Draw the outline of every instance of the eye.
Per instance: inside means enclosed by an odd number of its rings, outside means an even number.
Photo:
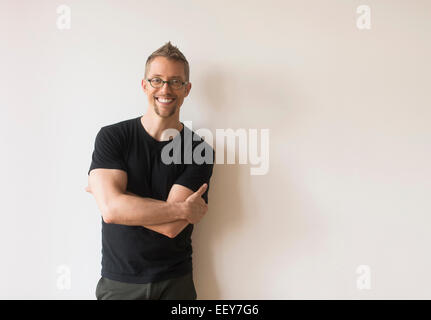
[[[150,81],[155,84],[160,84],[162,80],[159,78],[154,78]]]
[[[177,85],[181,83],[181,81],[177,79],[172,79],[171,82],[173,85]]]

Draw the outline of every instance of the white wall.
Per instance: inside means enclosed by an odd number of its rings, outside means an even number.
[[[193,121],[193,129],[201,128],[270,129],[270,170],[266,176],[250,176],[250,164],[216,164],[209,196],[210,209],[193,234],[195,280],[199,299],[326,299],[431,298],[430,217],[430,109],[431,3],[427,1],[376,0],[360,1],[110,1],[9,1],[0,3],[0,80],[1,198],[0,251],[0,298],[52,299],[94,299],[94,289],[99,278],[101,253],[100,216],[93,198],[85,190],[95,135],[101,126],[141,115],[146,111],[146,97],[140,88],[146,57],[169,40],[180,48],[190,62],[192,89],[182,108],[181,121]],[[57,8],[63,3],[71,7],[71,30],[59,30]],[[356,12],[359,5],[369,5],[371,10],[371,30],[359,30],[356,23],[361,14]],[[356,268],[361,265],[370,266],[370,289],[358,290]],[[61,291],[61,274],[57,268],[64,264],[70,271],[71,288]]]

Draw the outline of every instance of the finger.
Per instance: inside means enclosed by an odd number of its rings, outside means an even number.
[[[196,199],[200,198],[205,192],[207,188],[207,184],[205,182],[198,190],[190,195],[187,199],[187,201],[196,201]]]
[[[208,186],[207,183],[204,183],[195,193],[194,195],[197,197],[202,197],[202,196],[205,192],[206,191]]]

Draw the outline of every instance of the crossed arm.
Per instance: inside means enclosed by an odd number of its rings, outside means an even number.
[[[206,184],[202,185],[199,190],[195,192],[181,185],[175,184],[171,188],[167,201],[162,201],[138,196],[130,192],[126,191],[127,181],[127,173],[122,170],[112,169],[93,169],[89,175],[88,185],[86,191],[91,193],[95,198],[98,206],[106,223],[111,223],[135,226],[142,226],[174,239],[189,223],[198,223],[209,208],[202,197],[207,188]]]

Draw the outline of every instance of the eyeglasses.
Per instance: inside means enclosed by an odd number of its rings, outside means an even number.
[[[153,78],[151,79],[146,79],[150,84],[153,88],[161,88],[166,83],[173,89],[179,89],[183,87],[184,85],[188,83],[188,81],[186,81],[184,82],[178,79],[173,79],[166,81],[163,80],[159,78]]]

